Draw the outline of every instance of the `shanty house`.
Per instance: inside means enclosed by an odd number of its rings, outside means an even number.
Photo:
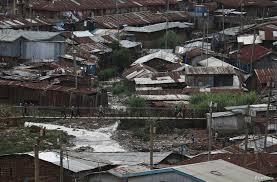
[[[268,83],[272,82],[276,82],[277,74],[276,69],[274,68],[269,68],[265,69],[256,69],[254,70],[255,74],[253,79],[250,81],[252,81],[251,86],[252,89],[256,89],[258,90],[266,88]]]
[[[34,171],[35,171],[34,160],[34,154],[29,153],[25,154],[20,154],[0,155],[0,182],[7,182],[24,181],[32,182],[35,180],[35,176]],[[79,158],[68,157],[64,158],[63,165],[64,171],[63,175],[66,182],[79,182],[85,180],[87,175],[104,170],[108,170],[112,168],[112,166],[109,162],[101,160],[94,162]],[[60,155],[55,152],[39,152],[39,182],[60,182],[60,172],[59,174],[60,167]]]
[[[190,36],[191,29],[193,25],[194,24],[183,22],[162,22],[164,23],[159,23],[145,26],[141,27],[128,26],[123,29],[126,34],[131,35],[134,37],[135,41],[141,42],[143,46],[143,48],[160,48],[161,40],[163,40],[165,36],[166,30],[170,30],[175,32],[180,38],[182,42],[187,41]]]
[[[97,107],[100,105],[106,106],[108,102],[107,101],[107,93],[104,91],[99,92],[94,89],[86,88],[80,88],[70,87],[55,85],[39,82],[39,83],[27,82],[4,80],[0,80],[0,97],[3,102],[9,102],[7,103],[17,104],[25,102],[30,103],[41,106],[65,106],[63,105],[69,106],[74,105],[82,107]]]
[[[212,114],[212,117],[211,128],[216,131],[219,131],[220,133],[225,132],[236,132],[240,131],[244,128],[245,124],[244,117],[240,114],[228,111],[226,112],[216,112]],[[208,119],[210,115],[208,113],[207,115]],[[209,123],[209,122],[207,122],[207,127]],[[209,121],[209,119],[207,120]]]
[[[182,66],[180,63],[180,58],[174,54],[165,52],[165,51],[160,50],[151,54],[149,54],[138,59],[133,63],[130,65],[133,66],[140,64],[143,64],[154,69],[155,70],[159,72],[163,72],[176,70]]]
[[[173,181],[206,182],[227,182],[238,181],[251,182],[255,181],[260,182],[272,182],[273,178],[258,173],[236,165],[222,160],[215,160],[211,161],[193,164],[179,166],[152,170],[144,166],[120,166],[116,168],[109,170],[105,176],[101,179],[104,181],[111,182],[109,181],[118,182],[127,180],[130,182],[150,182]],[[93,180],[89,182],[96,182],[96,180]]]
[[[277,62],[275,61],[276,57],[272,52],[272,50],[258,44],[253,45],[251,44],[252,45],[247,45],[243,46],[240,50],[240,52],[231,54],[231,57],[235,59],[238,57],[239,61],[235,61],[232,64],[243,70],[247,72],[251,72],[256,68],[270,68],[275,67]]]
[[[53,32],[27,31],[19,30],[11,30],[0,30],[0,57],[10,57],[17,58],[21,60],[29,60],[33,61],[47,59],[54,60],[58,59],[59,56],[64,54],[65,50],[65,45],[64,38],[59,34],[61,33]]]
[[[239,89],[240,87],[240,82],[238,77],[235,72],[234,68],[230,67],[186,67],[185,69],[186,81],[187,85],[191,87],[201,87],[205,88],[218,87],[225,87],[226,89],[231,88],[235,88]]]
[[[247,16],[252,17],[257,17],[270,16],[271,13],[270,9],[276,5],[270,0],[215,0],[219,5],[220,7],[224,6],[224,8],[234,8],[241,11],[244,11],[247,13]],[[243,10],[242,9],[243,7]]]
[[[100,1],[94,0],[63,0],[49,1],[44,0],[40,1],[32,1],[32,7],[33,13],[37,16],[49,17],[50,18],[67,16],[68,18],[72,17],[76,20],[80,20],[89,16],[91,17],[104,15],[126,13],[130,12],[147,11],[161,11],[165,9],[165,2],[162,0],[151,1],[147,0],[139,0],[131,1],[123,0],[119,1],[109,0],[104,0]],[[171,10],[178,9],[178,0],[169,0],[169,6]]]

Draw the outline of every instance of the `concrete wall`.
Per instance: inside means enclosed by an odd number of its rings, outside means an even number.
[[[215,130],[231,130],[235,131],[238,130],[243,129],[244,123],[242,116],[234,115],[236,116],[221,117],[213,118],[212,127]]]

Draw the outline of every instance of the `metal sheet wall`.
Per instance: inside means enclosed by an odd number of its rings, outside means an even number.
[[[19,58],[24,59],[36,60],[43,59],[58,59],[59,56],[64,54],[65,52],[65,44],[62,42],[24,42],[22,43],[21,52],[21,57]]]
[[[0,56],[7,57],[19,57],[20,55],[20,41],[16,41],[14,42],[0,42]]]

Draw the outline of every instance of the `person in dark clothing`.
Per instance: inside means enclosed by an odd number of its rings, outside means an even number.
[[[23,115],[26,116],[27,116],[27,103],[22,104],[24,105],[24,111]]]
[[[71,120],[74,116],[75,118],[75,107],[73,105],[71,108]]]

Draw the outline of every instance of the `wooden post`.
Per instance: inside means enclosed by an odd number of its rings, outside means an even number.
[[[154,146],[153,139],[153,132],[154,134],[153,129],[153,124],[151,120],[150,123],[150,168],[153,169],[153,144]]]
[[[34,160],[35,164],[35,182],[39,182],[39,140],[38,138],[34,147],[34,148],[35,162]]]
[[[265,133],[264,145],[264,149],[266,152],[267,144],[268,128],[270,117],[269,113],[270,105],[270,101],[272,93],[273,81],[271,78],[270,81],[267,86],[269,87],[269,91],[268,100],[267,107],[266,118]]]
[[[62,135],[60,135],[60,141],[59,139],[60,143],[60,182],[63,182],[63,150],[62,139]]]

